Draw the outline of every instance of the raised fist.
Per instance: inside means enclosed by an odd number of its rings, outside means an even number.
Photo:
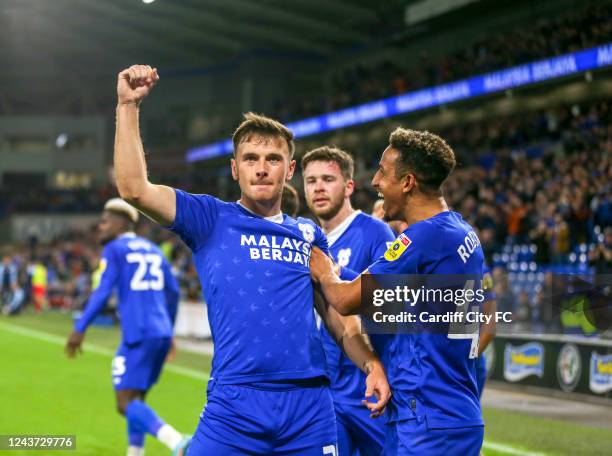
[[[159,79],[156,68],[152,68],[147,65],[134,65],[118,73],[117,90],[119,104],[128,104],[132,103],[138,105],[145,96],[147,96]]]

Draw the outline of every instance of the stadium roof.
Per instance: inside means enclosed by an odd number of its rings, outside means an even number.
[[[100,77],[114,76],[118,70],[131,64],[154,62],[159,68],[176,70],[207,67],[257,52],[279,53],[324,58],[340,51],[365,45],[375,36],[380,36],[379,24],[384,23],[383,18],[395,18],[395,22],[401,24],[402,3],[384,0],[377,2],[362,0],[290,0],[157,0],[147,4],[139,0],[4,0],[0,6],[0,56],[4,68],[0,75],[0,109],[6,113],[12,103],[16,111],[22,111],[20,103],[35,103],[36,94],[57,93],[58,83],[95,90],[94,82]]]

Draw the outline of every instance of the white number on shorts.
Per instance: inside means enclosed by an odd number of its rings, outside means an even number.
[[[337,450],[335,445],[329,445],[323,447],[323,455],[328,455],[337,456]]]
[[[118,356],[113,359],[112,364],[112,375],[115,376],[122,376],[126,371],[125,361],[125,357],[123,356]]]
[[[130,288],[135,291],[157,290],[158,291],[164,289],[164,276],[161,267],[162,263],[162,259],[160,255],[152,253],[145,254],[136,252],[127,253],[126,260],[130,263],[137,263],[138,266],[130,282]],[[147,273],[147,269],[149,274],[153,279],[149,280],[145,280],[145,276]]]

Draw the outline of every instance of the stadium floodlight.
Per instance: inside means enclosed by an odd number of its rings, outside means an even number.
[[[68,141],[68,135],[64,133],[60,133],[56,139],[55,144],[58,149],[61,149],[65,147]]]
[[[156,0],[141,0],[144,2],[142,3],[148,4],[152,3]]]

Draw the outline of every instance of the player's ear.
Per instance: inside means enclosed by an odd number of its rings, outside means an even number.
[[[232,176],[235,181],[238,181],[238,177],[237,164],[235,159],[233,157],[231,160],[231,168]]]
[[[415,188],[417,184],[415,175],[411,173],[408,173],[403,179],[403,185],[402,192],[405,193],[410,193]]]
[[[289,164],[288,170],[287,172],[286,179],[287,181],[291,179],[293,176],[295,172],[296,166],[296,160],[291,160]]]
[[[355,185],[354,181],[353,179],[349,179],[347,182],[345,189],[345,197],[350,197],[354,193]]]

